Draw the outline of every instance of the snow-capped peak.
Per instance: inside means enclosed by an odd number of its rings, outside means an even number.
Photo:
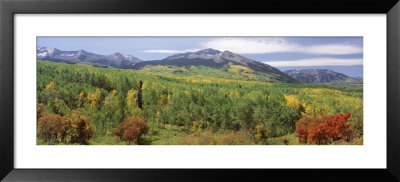
[[[91,62],[98,63],[115,67],[123,67],[130,66],[138,62],[141,62],[141,60],[133,56],[127,55],[122,54],[118,52],[111,55],[101,55],[89,52],[82,49],[77,51],[62,51],[55,48],[49,48],[41,46],[37,46],[37,59],[52,60],[71,63],[84,62]]]

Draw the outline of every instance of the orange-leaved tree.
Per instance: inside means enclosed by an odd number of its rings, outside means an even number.
[[[58,142],[58,138],[59,136],[61,141],[65,142],[65,138],[69,127],[67,122],[68,118],[67,116],[62,117],[58,114],[53,114],[47,113],[38,119],[38,124],[37,128],[39,137],[40,137],[44,138],[45,142],[52,143],[56,143]]]
[[[115,130],[114,129],[114,134],[118,136],[123,140],[127,141],[130,145],[133,142],[138,143],[139,141],[140,136],[144,134],[148,131],[148,126],[146,122],[142,119],[137,117],[126,117],[123,122],[119,124]]]

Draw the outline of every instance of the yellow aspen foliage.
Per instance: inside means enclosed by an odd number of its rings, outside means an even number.
[[[96,89],[95,96],[96,94],[96,98],[100,98],[101,95],[99,94],[101,94],[99,89]]]
[[[301,104],[303,105],[305,112],[307,115],[316,117],[316,115],[315,111],[312,107],[311,105],[305,103]]]
[[[331,108],[327,105],[323,105],[317,108],[317,109],[319,112],[319,116],[321,116],[331,114]]]
[[[86,116],[81,115],[79,110],[74,110],[68,120],[70,129],[69,127],[68,133],[70,136],[70,143],[74,143],[87,144],[88,140],[94,135],[94,129],[92,126],[91,118]]]
[[[230,96],[230,98],[235,98],[233,97],[239,98],[240,97],[240,93],[237,91],[231,91]]]
[[[257,125],[256,128],[256,133],[255,138],[257,142],[261,143],[266,140],[267,136],[266,135],[266,130],[263,123],[261,123]]]
[[[343,93],[341,91],[337,90],[323,88],[320,88],[316,89],[303,89],[302,92],[303,94],[308,95],[317,95],[334,96],[343,96]]]
[[[294,108],[298,108],[299,104],[300,106],[300,101],[293,95],[284,95],[284,96],[287,106]]]
[[[159,122],[160,118],[160,111],[157,111],[156,116],[156,122]]]
[[[101,94],[99,88],[98,90],[97,88],[95,93],[88,93],[87,99],[90,103],[91,107],[92,107],[96,106],[99,100],[101,95],[99,94]]]
[[[114,96],[118,93],[117,92],[115,89],[111,92],[112,96]]]
[[[358,109],[363,105],[363,102],[361,98],[345,97],[341,97],[340,101],[339,99],[338,102],[339,100],[339,105],[349,105],[353,108],[357,110]]]
[[[84,93],[85,92],[81,91],[78,96],[78,107],[81,107],[83,105]]]
[[[82,90],[78,96],[78,99],[80,102],[83,101],[84,96],[84,92]]]
[[[147,87],[148,89],[148,86],[146,82],[144,82],[142,86],[142,88],[144,91]]]
[[[128,91],[127,96],[127,104],[129,107],[133,106],[134,103],[136,103],[137,95],[137,91],[133,89],[132,89]]]
[[[47,86],[46,84],[45,90],[50,90],[54,89],[55,84],[53,83],[55,82],[50,82]]]

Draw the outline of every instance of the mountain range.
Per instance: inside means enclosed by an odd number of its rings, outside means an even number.
[[[289,82],[294,83],[298,81],[288,76],[279,70],[267,64],[257,61],[249,59],[237,54],[233,53],[229,51],[220,51],[209,48],[194,52],[189,52],[176,54],[165,58],[161,60],[145,61],[138,63],[133,66],[134,69],[139,69],[151,65],[162,65],[185,66],[206,66],[218,69],[226,69],[230,64],[243,66],[251,69],[259,73],[268,74],[274,78],[272,80],[283,82]]]
[[[146,68],[161,66],[167,66],[160,71],[167,72],[168,67],[174,66],[176,69],[171,73],[183,73],[182,68],[188,68],[192,66],[208,68],[206,70],[194,72],[191,74],[201,74],[206,76],[213,76],[217,75],[224,78],[237,78],[242,79],[275,82],[295,83],[299,82],[304,83],[362,83],[362,79],[349,77],[349,76],[327,69],[300,69],[288,70],[283,72],[267,64],[247,58],[229,51],[221,51],[209,48],[193,52],[188,52],[175,54],[160,60],[143,61],[131,55],[122,54],[118,52],[110,55],[102,55],[89,52],[84,50],[72,51],[64,51],[54,48],[37,46],[37,59],[58,62],[63,62],[71,64],[82,63],[90,64],[94,66],[103,67],[114,67],[124,69],[131,69],[140,70]]]
[[[143,61],[133,56],[122,54],[118,52],[110,55],[101,55],[85,51],[86,50],[70,51],[64,51],[54,48],[50,48],[39,46],[37,46],[37,59],[47,60],[57,62],[63,62],[72,64],[84,62],[82,63],[94,63],[120,68],[131,68],[134,64]]]
[[[329,69],[294,69],[290,70],[287,70],[283,72],[300,82],[305,83],[363,83],[362,78],[356,78],[350,77],[344,74],[333,71]]]
[[[173,55],[161,60],[143,61],[133,56],[116,53],[109,55],[101,55],[88,52],[84,50],[74,51],[61,51],[60,49],[37,46],[37,59],[58,62],[63,62],[72,64],[79,63],[93,63],[125,69],[134,69],[138,70],[146,67],[159,65],[166,66],[188,67],[191,66],[203,66],[213,68],[215,69],[228,71],[230,65],[237,65],[245,67],[255,71],[268,79],[262,79],[264,80],[268,80],[272,82],[276,81],[281,82],[285,82],[296,83],[297,81],[275,68],[271,66],[258,61],[252,60],[231,52],[229,51],[222,51],[211,49],[205,49],[194,52],[181,53]],[[238,74],[244,70],[245,69],[240,69]]]

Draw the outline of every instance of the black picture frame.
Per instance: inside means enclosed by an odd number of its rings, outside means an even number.
[[[375,0],[305,0],[301,1],[285,0],[221,0],[217,1],[209,0],[190,1],[186,0],[76,0],[0,0],[0,88],[0,167],[0,179],[7,181],[151,181],[224,181],[228,180],[241,181],[259,180],[274,181],[400,181],[400,129],[399,116],[400,66],[400,3],[396,0],[379,1]],[[387,169],[381,169],[56,169],[14,169],[14,162],[14,47],[14,14],[31,14],[33,13],[64,13],[73,14],[102,13],[197,13],[242,13],[315,13],[316,17],[320,13],[379,13],[387,15],[387,127]],[[385,122],[384,116],[380,122]]]

